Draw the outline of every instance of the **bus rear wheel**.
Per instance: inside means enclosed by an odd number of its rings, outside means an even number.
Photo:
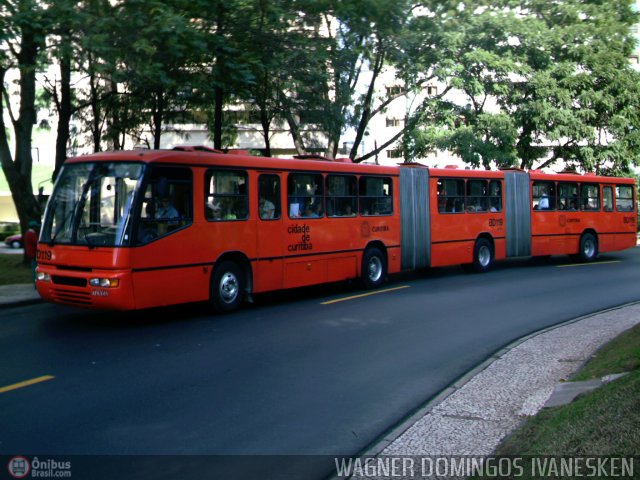
[[[234,261],[224,261],[216,267],[212,276],[211,287],[211,303],[215,311],[219,313],[228,313],[234,311],[241,305],[244,291],[244,274],[241,268]]]
[[[476,242],[474,248],[474,253],[472,266],[472,270],[477,273],[483,273],[489,271],[493,265],[495,256],[493,244],[487,238],[479,238]]]
[[[365,287],[369,289],[377,288],[382,285],[387,275],[387,264],[386,257],[380,249],[376,247],[370,247],[364,253],[362,261],[362,280]]]
[[[590,262],[596,259],[598,252],[598,245],[596,237],[590,233],[584,233],[580,239],[580,243],[578,255],[579,260],[583,262]]]

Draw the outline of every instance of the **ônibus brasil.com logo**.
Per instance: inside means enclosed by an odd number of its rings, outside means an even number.
[[[7,467],[10,475],[14,478],[25,478],[30,472],[31,468],[29,460],[24,457],[20,456],[14,456],[9,462]]]
[[[30,474],[31,477],[46,478],[71,478],[71,461],[61,461],[49,458],[44,460],[34,457],[30,460],[22,456],[15,456],[8,461],[7,469],[11,477],[18,479],[26,478]]]

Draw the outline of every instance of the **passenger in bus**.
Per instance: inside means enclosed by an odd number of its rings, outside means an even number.
[[[610,199],[605,196],[604,201],[604,210],[605,212],[609,212],[613,211],[613,207],[611,203],[611,199]]]
[[[237,220],[237,214],[236,209],[233,203],[233,200],[229,198],[225,198],[222,202],[222,220]]]
[[[206,205],[206,215],[209,220],[222,220],[222,206],[219,201],[216,197],[210,197],[209,201]]]
[[[271,201],[264,197],[262,197],[259,202],[259,206],[260,216],[261,219],[273,219],[275,215],[275,205]]]
[[[168,196],[164,196],[159,199],[155,214],[155,219],[173,219],[181,217],[176,209],[173,205],[172,205]]]
[[[540,198],[538,205],[538,206],[540,210],[549,209],[549,200],[548,196],[544,195]]]
[[[354,216],[356,215],[352,208],[351,204],[349,203],[347,203],[344,208],[343,216],[347,216],[349,217]]]
[[[234,208],[236,216],[236,219],[246,219],[248,216],[248,210],[245,198],[238,198],[234,203]]]
[[[383,200],[382,207],[380,214],[388,215],[392,213],[393,211],[393,200],[390,196],[386,196]]]
[[[306,218],[317,218],[319,217],[318,213],[314,209],[313,205],[311,203],[307,204],[305,208],[302,216]]]
[[[449,213],[455,213],[455,199],[452,198],[448,198],[446,202],[446,212]]]

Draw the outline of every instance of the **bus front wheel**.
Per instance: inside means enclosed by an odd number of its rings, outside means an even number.
[[[584,233],[580,240],[580,247],[578,255],[579,259],[583,262],[590,262],[596,259],[598,252],[598,245],[596,237],[590,233]]]
[[[374,246],[366,250],[363,256],[362,263],[362,280],[365,287],[371,289],[376,288],[382,285],[387,275],[387,264],[386,257],[382,251]]]
[[[224,261],[215,268],[212,278],[211,287],[211,302],[214,309],[219,313],[227,313],[236,310],[242,302],[244,289],[244,275],[242,270],[234,261]]]

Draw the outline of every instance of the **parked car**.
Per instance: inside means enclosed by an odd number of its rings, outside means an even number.
[[[8,247],[15,248],[23,248],[22,234],[14,234],[16,235],[12,235],[5,238],[4,242]]]

